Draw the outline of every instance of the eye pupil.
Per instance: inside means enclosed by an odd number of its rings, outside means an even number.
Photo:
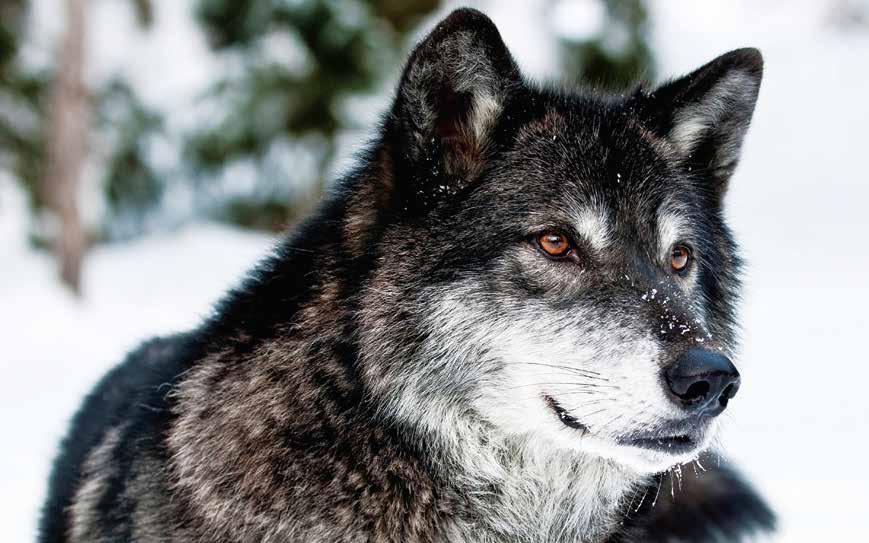
[[[672,249],[671,256],[671,265],[674,271],[681,271],[685,269],[689,263],[690,253],[686,246],[678,245]]]
[[[541,249],[548,255],[554,257],[559,257],[564,256],[570,252],[571,245],[567,237],[562,234],[554,232],[547,232],[538,236],[538,243]]]

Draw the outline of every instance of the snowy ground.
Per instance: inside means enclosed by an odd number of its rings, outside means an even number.
[[[869,80],[869,31],[865,28],[850,34],[830,31],[820,10],[828,2],[763,2],[708,0],[701,2],[655,2],[655,44],[663,61],[662,73],[683,73],[727,50],[746,45],[760,46],[766,58],[766,77],[741,168],[734,179],[728,203],[730,217],[750,259],[745,307],[745,348],[739,364],[746,381],[728,416],[727,450],[768,496],[783,520],[779,542],[869,541],[869,527],[861,516],[869,511],[869,472],[865,460],[869,438],[869,410],[865,390],[869,374],[864,344],[867,327],[869,253],[867,249],[869,180],[862,164],[867,143]],[[23,202],[8,180],[0,178],[0,372],[6,385],[0,406],[4,437],[0,453],[0,523],[4,541],[30,541],[50,459],[67,418],[90,385],[127,350],[146,336],[190,327],[209,310],[211,302],[269,248],[271,239],[210,225],[195,225],[175,234],[95,250],[87,262],[84,301],[76,302],[55,284],[53,262],[23,245]],[[520,61],[531,64],[546,56],[523,29],[526,13],[492,2],[492,14]]]

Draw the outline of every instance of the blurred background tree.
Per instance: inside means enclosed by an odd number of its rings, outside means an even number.
[[[616,92],[623,91],[641,81],[653,81],[655,76],[655,64],[649,41],[650,35],[648,12],[644,0],[601,0],[573,2],[568,0],[555,3],[557,12],[553,14],[553,22],[558,25],[559,19],[570,18],[575,19],[561,25],[564,30],[558,32],[563,76],[568,80],[580,81],[604,90]],[[583,11],[558,13],[558,3],[563,6],[584,4]],[[571,32],[570,24],[581,26]]]
[[[42,193],[38,188],[42,173],[47,106],[45,102],[48,83],[51,74],[31,69],[23,65],[19,58],[27,27],[28,4],[27,0],[5,0],[0,3],[0,105],[0,167],[21,182],[30,198],[31,206],[36,212],[44,207]]]
[[[56,55],[56,64],[47,70],[32,70],[22,61],[20,53],[25,40],[30,4],[25,0],[4,0],[0,5],[0,98],[7,106],[0,109],[0,165],[20,181],[28,192],[35,220],[32,232],[35,242],[52,246],[58,258],[61,279],[74,293],[79,293],[82,261],[90,237],[83,224],[79,209],[81,177],[89,154],[89,139],[94,127],[91,117],[93,97],[85,79],[88,0],[65,0],[60,11],[63,28]],[[129,160],[109,162],[107,192],[110,196],[117,185],[111,179],[120,177],[126,179],[130,172]],[[132,0],[137,19],[144,28],[153,22],[151,0]],[[111,209],[114,203],[126,201],[126,197],[109,199]],[[110,154],[131,153],[120,146]],[[104,102],[98,99],[96,105],[99,111]]]
[[[87,143],[90,103],[84,72],[86,29],[86,0],[66,0],[63,11],[65,26],[59,48],[57,69],[50,83],[50,99],[45,129],[47,133],[44,169],[39,188],[42,194],[42,199],[52,214],[57,228],[51,233],[54,249],[59,262],[61,279],[76,293],[80,293],[81,265],[87,242],[79,211],[80,182],[87,154]]]
[[[164,107],[144,102],[136,85],[119,73],[98,82],[79,80],[69,74],[86,74],[87,51],[70,72],[79,37],[83,45],[89,13],[100,0],[64,0],[64,4],[80,10],[80,28],[72,17],[64,27],[67,43],[54,45],[49,64],[34,68],[21,52],[29,42],[28,0],[0,0],[0,170],[17,179],[29,194],[33,210],[32,241],[66,250],[63,277],[75,289],[81,253],[89,243],[124,239],[177,225],[196,218],[214,219],[249,228],[279,230],[294,222],[311,207],[332,180],[341,136],[371,128],[359,126],[360,110],[380,109],[422,22],[446,9],[435,0],[190,0],[190,16],[204,36],[219,69],[199,98],[192,103]],[[599,87],[619,90],[639,78],[652,79],[655,68],[648,41],[648,20],[644,0],[543,0],[542,4],[559,56],[559,76],[568,82],[589,81]],[[75,206],[82,174],[99,188],[99,216],[82,220]],[[150,0],[129,0],[140,28],[151,28],[163,4]],[[59,131],[63,111],[77,111],[78,121]],[[60,92],[66,74],[67,92]],[[486,11],[485,1],[476,5]]]
[[[438,5],[438,0],[314,0],[290,2],[279,0],[199,0],[195,14],[216,54],[233,59],[233,69],[211,89],[209,98],[220,105],[220,113],[189,137],[185,151],[194,178],[208,182],[219,179],[219,172],[241,162],[253,166],[256,177],[252,191],[218,200],[210,211],[217,217],[244,226],[272,229],[285,227],[313,204],[327,185],[339,133],[351,127],[353,121],[343,107],[350,96],[374,92],[392,70],[401,62],[409,32]],[[313,159],[286,166],[272,157],[297,147]],[[301,179],[291,171],[300,168],[303,172]]]
[[[129,83],[121,78],[112,78],[96,96],[97,108],[94,121],[97,134],[107,141],[105,154],[100,158],[105,166],[102,187],[106,208],[105,215],[102,219],[100,232],[94,233],[102,238],[116,240],[134,237],[148,230],[151,210],[159,206],[171,176],[155,163],[152,150],[157,140],[165,138],[165,119],[162,113],[143,103]]]

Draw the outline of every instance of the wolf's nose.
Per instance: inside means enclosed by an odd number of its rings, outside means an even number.
[[[678,402],[690,411],[709,416],[718,415],[725,409],[730,399],[734,397],[740,385],[740,374],[728,358],[712,351],[698,348],[691,348],[681,355],[672,366],[664,372],[668,387]]]

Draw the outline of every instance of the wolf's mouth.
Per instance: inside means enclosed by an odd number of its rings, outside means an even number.
[[[580,423],[576,418],[571,415],[550,396],[545,394],[543,398],[546,403],[555,413],[564,425],[584,432],[587,431],[587,427]]]
[[[623,439],[618,440],[619,444],[655,451],[673,454],[682,454],[690,452],[697,449],[701,445],[701,440],[688,434],[679,434],[675,435],[654,437],[642,437]]]
[[[709,418],[693,418],[685,420],[669,422],[655,428],[649,428],[647,432],[623,436],[616,439],[617,444],[673,455],[683,455],[700,450],[704,445],[706,436],[709,429]]]
[[[637,448],[674,455],[683,455],[698,450],[703,442],[703,432],[676,427],[653,435],[621,437],[615,440],[617,445]],[[582,431],[584,435],[589,429],[573,416],[552,397],[544,394],[543,399],[553,412],[565,426]]]

